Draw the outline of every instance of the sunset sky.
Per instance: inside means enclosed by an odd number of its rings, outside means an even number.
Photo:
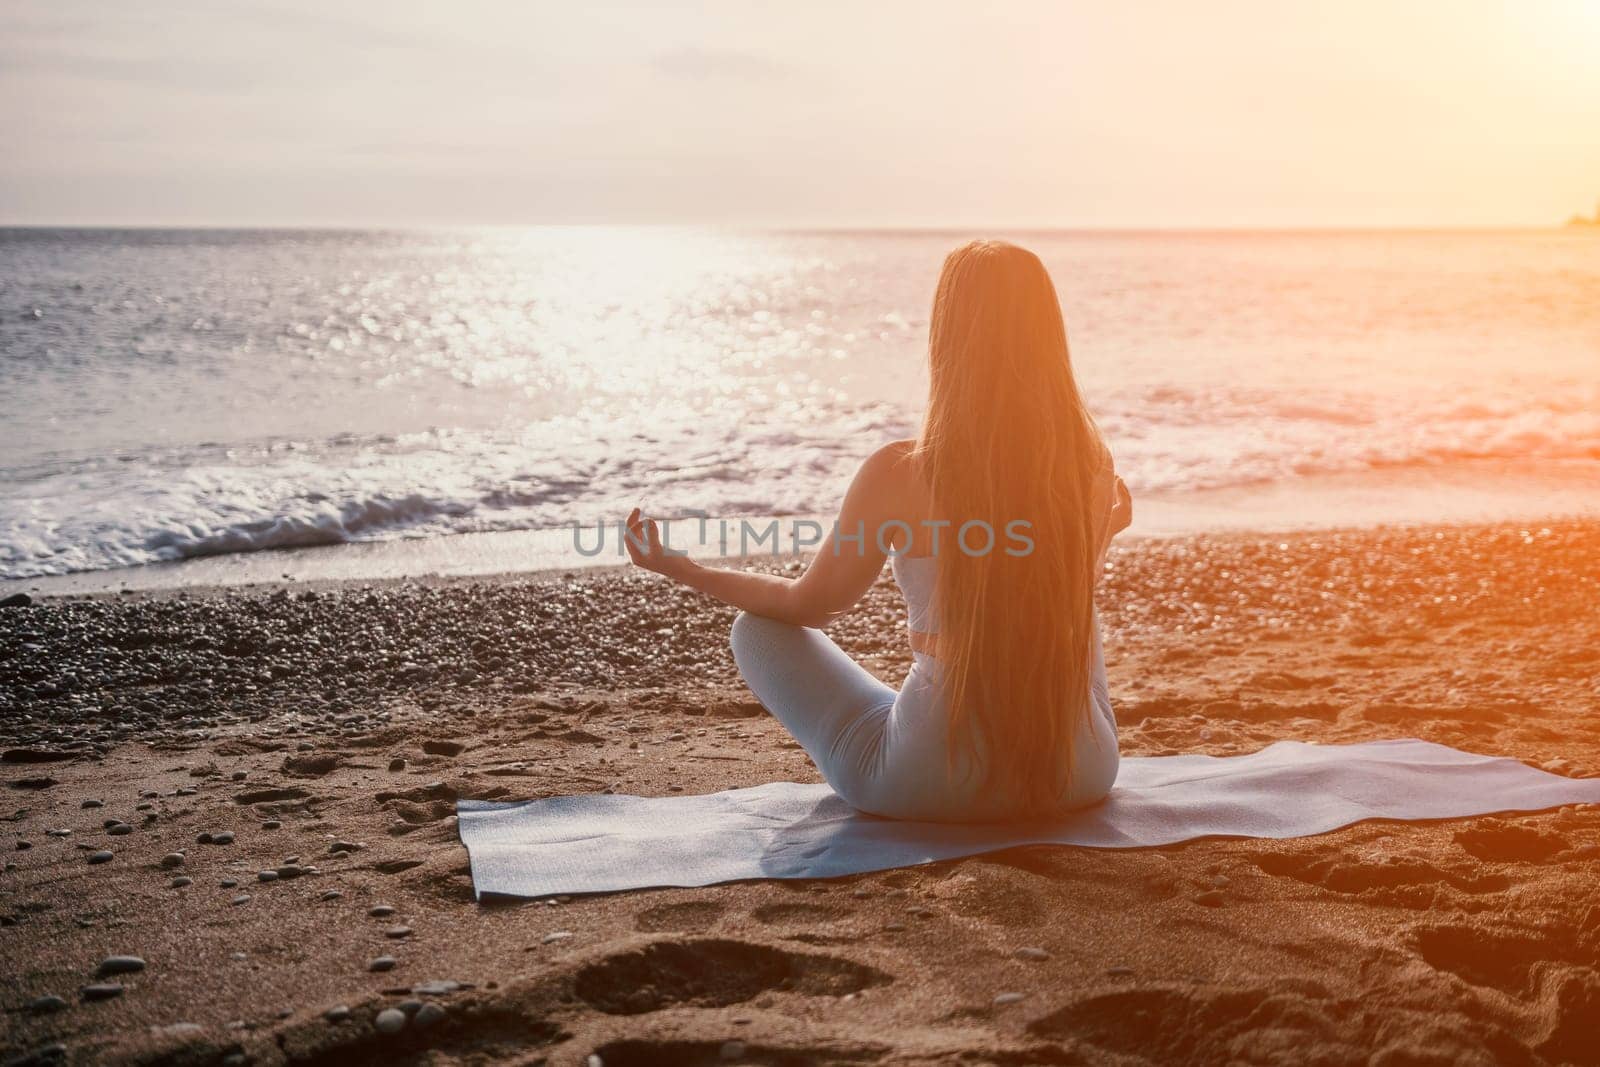
[[[1600,0],[1405,0],[1016,3],[851,2],[759,3],[322,2],[7,0],[0,12],[0,221],[11,223],[372,224],[671,222],[790,226],[1118,226],[1543,225],[1594,209],[1600,194]]]

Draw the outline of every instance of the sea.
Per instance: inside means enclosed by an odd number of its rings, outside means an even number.
[[[567,531],[615,519],[637,504],[656,516],[764,517],[831,514],[857,464],[882,443],[914,434],[925,402],[928,311],[943,256],[973,232],[784,232],[578,227],[434,230],[0,229],[0,589],[44,588],[64,575],[107,586],[323,573],[346,577],[588,564]],[[1600,238],[1583,231],[998,232],[1038,252],[1056,279],[1079,380],[1143,516],[1154,531],[1535,517],[1600,510]]]

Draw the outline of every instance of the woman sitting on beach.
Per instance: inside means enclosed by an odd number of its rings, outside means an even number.
[[[1043,818],[1096,802],[1110,790],[1120,761],[1092,595],[1109,540],[1131,521],[1131,501],[1075,385],[1059,303],[1048,273],[1036,255],[1008,243],[984,241],[963,246],[945,259],[930,323],[930,400],[919,439],[888,444],[865,461],[846,493],[834,531],[799,578],[701,566],[662,547],[658,526],[635,510],[627,520],[632,561],[741,609],[732,630],[732,653],[748,686],[809,754],[832,789],[861,811],[896,818],[964,822]],[[848,612],[870,588],[888,556],[907,603],[913,665],[898,694],[857,664],[817,629]]]

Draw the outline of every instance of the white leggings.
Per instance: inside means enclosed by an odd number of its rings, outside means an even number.
[[[947,822],[1001,822],[1025,815],[1001,783],[992,782],[975,754],[960,750],[952,762],[937,659],[919,654],[898,694],[856,663],[822,632],[740,612],[734,621],[731,638],[733,656],[749,688],[807,752],[829,785],[851,805],[864,812],[893,818]],[[1059,812],[1096,803],[1110,791],[1120,763],[1098,629],[1092,642],[1091,707],[1074,746],[1074,763],[1062,785]],[[1034,818],[1055,813],[1030,812]]]

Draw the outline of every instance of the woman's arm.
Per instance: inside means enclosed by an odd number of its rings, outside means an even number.
[[[1111,506],[1108,512],[1106,525],[1097,556],[1097,572],[1102,569],[1113,538],[1132,523],[1132,504],[1131,495],[1123,479],[1115,477]]]
[[[873,584],[886,557],[877,540],[878,529],[888,516],[885,503],[895,497],[893,482],[903,451],[891,445],[870,457],[856,474],[842,505],[834,533],[826,539],[799,579],[770,574],[703,566],[682,555],[664,551],[656,521],[643,517],[637,507],[628,517],[627,549],[633,562],[745,611],[797,625],[821,628],[850,610]]]

